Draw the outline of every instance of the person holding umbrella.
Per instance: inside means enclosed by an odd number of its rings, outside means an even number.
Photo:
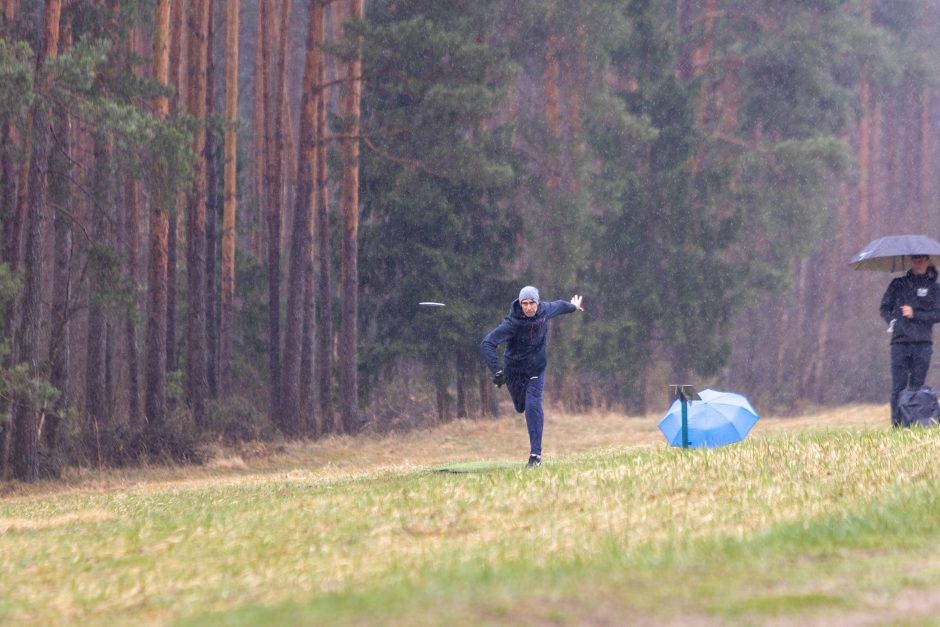
[[[938,273],[935,267],[930,264],[930,256],[922,254],[912,254],[910,258],[910,269],[903,275],[892,280],[883,296],[880,306],[880,315],[889,326],[891,337],[891,365],[892,385],[890,401],[892,427],[901,426],[901,417],[898,405],[900,395],[905,388],[919,389],[924,385],[932,354],[932,326],[940,320],[940,288],[937,283]]]
[[[582,311],[582,296],[576,295],[569,301],[560,300],[541,303],[538,290],[532,286],[524,286],[511,306],[509,313],[500,324],[486,335],[481,344],[481,353],[493,376],[493,383],[499,387],[506,383],[516,411],[525,415],[530,442],[530,454],[527,467],[538,467],[541,463],[541,448],[544,423],[544,414],[542,406],[542,394],[544,386],[544,373],[547,363],[548,320],[558,315]],[[505,342],[506,346],[504,355],[505,369],[501,368],[497,354],[497,347]]]

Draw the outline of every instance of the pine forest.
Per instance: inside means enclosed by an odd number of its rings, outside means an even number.
[[[380,433],[511,411],[480,356],[480,340],[502,319],[523,285],[536,285],[547,301],[584,294],[584,313],[551,328],[551,401],[572,411],[614,410],[632,414],[665,410],[669,382],[741,389],[764,407],[787,409],[860,402],[886,403],[890,387],[887,338],[877,308],[889,276],[850,270],[847,260],[873,238],[896,233],[940,234],[940,3],[925,0],[0,0],[0,478],[30,481],[57,476],[67,465],[122,466],[153,458],[198,463],[200,442],[319,438],[332,434]]]

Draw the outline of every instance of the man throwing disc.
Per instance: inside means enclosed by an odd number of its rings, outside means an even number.
[[[569,301],[540,302],[539,291],[534,286],[525,286],[520,292],[503,321],[484,338],[481,344],[481,353],[493,376],[493,382],[499,387],[506,383],[516,411],[520,413],[524,412],[530,441],[529,467],[538,467],[541,463],[541,447],[544,419],[542,404],[542,394],[544,386],[544,373],[547,363],[548,320],[556,316],[582,310],[582,296],[576,295]],[[507,344],[504,354],[505,367],[501,369],[496,348],[503,343]]]

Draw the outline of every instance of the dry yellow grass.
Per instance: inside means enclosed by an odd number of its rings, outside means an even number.
[[[93,509],[40,519],[30,518],[26,519],[0,518],[0,535],[13,531],[26,531],[51,528],[68,525],[80,522],[98,522],[115,519],[112,513],[97,509]]]
[[[248,483],[270,479],[270,473],[282,474],[284,479],[330,481],[391,471],[406,472],[448,463],[483,459],[523,461],[529,452],[524,417],[504,410],[503,417],[492,420],[456,420],[432,429],[399,434],[328,437],[320,440],[281,444],[249,445],[234,449],[214,448],[208,451],[209,461],[201,466],[139,468],[126,470],[71,469],[61,481],[44,482],[34,485],[0,484],[0,497],[19,498],[52,493],[85,493],[117,489],[162,491],[171,486],[177,487]],[[657,426],[662,414],[631,416],[613,412],[570,414],[552,408],[547,412],[542,454],[546,462],[584,453],[648,446],[667,446]],[[796,416],[764,417],[753,428],[749,437],[758,438],[767,433],[868,425],[876,427],[889,425],[887,405],[849,405]]]

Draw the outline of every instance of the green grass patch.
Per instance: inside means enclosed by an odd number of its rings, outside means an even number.
[[[458,474],[488,472],[496,470],[503,470],[524,467],[526,462],[493,461],[491,460],[479,460],[477,461],[457,462],[438,466],[433,469],[436,472]]]
[[[791,594],[755,596],[740,602],[736,604],[736,608],[743,613],[754,613],[766,615],[772,615],[789,614],[793,612],[832,607],[843,608],[848,607],[845,599],[839,596],[810,593],[800,594]]]
[[[871,614],[888,622],[905,617],[932,617],[940,602],[900,603],[897,599],[937,596],[940,568],[940,469],[940,432],[846,428],[799,434],[782,433],[714,450],[686,450],[657,446],[568,457],[530,470],[517,463],[461,472],[385,471],[364,477],[327,479],[303,469],[209,480],[172,482],[58,497],[40,496],[0,502],[0,614],[5,620],[57,624],[170,623],[193,624],[382,624],[619,623],[629,617],[657,622],[696,620],[762,621]]]

